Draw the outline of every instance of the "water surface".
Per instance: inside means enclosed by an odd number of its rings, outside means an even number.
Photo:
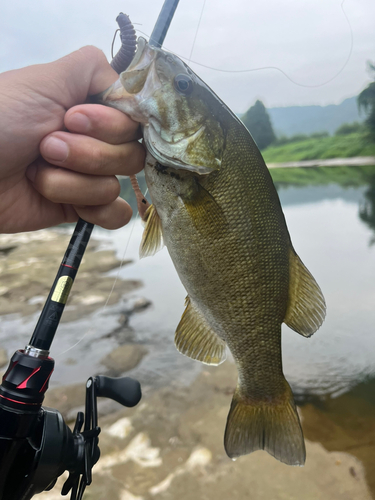
[[[282,343],[285,374],[302,409],[303,427],[307,438],[321,443],[329,450],[346,451],[355,455],[364,462],[370,487],[375,493],[375,469],[373,458],[375,451],[375,280],[375,248],[373,244],[375,231],[375,194],[374,184],[370,178],[368,183],[355,187],[345,187],[335,184],[296,187],[283,185],[279,187],[279,194],[293,243],[298,254],[321,286],[327,302],[327,317],[322,327],[309,339],[304,338],[284,325]],[[109,273],[127,279],[143,280],[144,286],[135,293],[152,301],[152,307],[130,318],[132,333],[130,341],[146,345],[149,352],[140,365],[129,373],[140,380],[144,387],[150,388],[173,383],[190,383],[202,369],[202,365],[179,354],[173,344],[174,332],[183,311],[186,292],[180,282],[165,247],[155,256],[139,260],[138,253],[143,227],[138,217],[127,226],[115,232],[94,228],[94,237],[102,239],[102,247],[115,247],[119,259],[132,259],[132,263]],[[61,325],[55,340],[52,355],[58,363],[51,385],[81,382],[100,369],[100,360],[116,346],[116,339],[105,337],[118,326],[118,318],[124,303],[99,310],[93,315],[78,322]],[[31,334],[37,317],[25,319],[9,318],[3,324],[1,336],[9,352],[23,346]],[[127,182],[123,181],[123,192],[135,208]]]

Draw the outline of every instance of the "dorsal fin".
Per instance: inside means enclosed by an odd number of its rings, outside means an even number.
[[[145,228],[143,234],[139,252],[140,258],[153,255],[160,250],[163,246],[162,226],[160,218],[153,204],[151,204],[146,211],[143,219],[145,222]]]
[[[289,327],[305,337],[310,337],[321,325],[325,317],[326,311],[326,306],[323,294],[320,288],[311,274],[304,265],[292,247],[290,248],[289,269],[290,280],[289,283],[289,297],[287,311],[284,321]]]
[[[185,302],[186,307],[175,333],[175,344],[177,349],[183,354],[193,359],[198,360],[206,364],[214,365],[218,365],[225,361],[226,357],[226,344],[211,328],[203,316],[191,302],[189,296],[187,296]]]

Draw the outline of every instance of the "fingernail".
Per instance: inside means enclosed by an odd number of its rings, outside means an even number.
[[[26,173],[27,178],[32,182],[34,182],[36,176],[37,170],[37,166],[33,164],[27,168]]]
[[[89,119],[86,115],[76,112],[69,116],[67,125],[69,129],[73,129],[76,132],[88,132],[91,127],[91,123]]]
[[[69,151],[68,145],[62,140],[55,137],[50,137],[43,143],[43,156],[47,159],[58,161],[63,161],[67,159]]]

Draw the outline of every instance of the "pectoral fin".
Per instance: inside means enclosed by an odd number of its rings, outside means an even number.
[[[321,325],[325,317],[326,309],[325,300],[320,288],[311,274],[304,265],[292,247],[291,247],[289,262],[290,275],[289,290],[289,300],[286,315],[284,321],[289,327],[305,337],[310,337]]]
[[[163,246],[163,241],[161,221],[159,216],[154,206],[155,205],[150,205],[146,211],[143,219],[146,223],[145,228],[143,234],[139,252],[140,258],[153,255],[160,250]]]
[[[175,336],[175,344],[177,349],[183,354],[206,364],[214,365],[218,365],[225,361],[226,357],[226,347],[225,343],[211,328],[203,316],[194,306],[191,302],[188,296],[185,301],[186,307],[176,331]]]
[[[218,237],[218,231],[227,228],[228,224],[222,209],[214,198],[195,178],[194,190],[191,192],[189,197],[182,198],[182,199],[187,211],[197,230],[202,233],[204,238],[208,238],[211,236]]]

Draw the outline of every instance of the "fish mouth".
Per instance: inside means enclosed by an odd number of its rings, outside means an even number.
[[[184,159],[185,153],[188,146],[198,140],[205,130],[205,126],[201,125],[197,130],[187,137],[183,133],[174,134],[171,141],[164,140],[161,135],[162,131],[160,124],[151,119],[148,124],[143,127],[143,134],[146,146],[154,158],[161,164],[168,167],[187,170],[203,175],[212,172],[212,168],[207,167],[200,165],[192,164],[191,159],[185,162]]]
[[[131,71],[144,69],[144,68],[151,63],[155,56],[155,49],[149,46],[146,39],[140,36],[137,40],[137,48],[134,56],[131,62],[126,71]],[[146,48],[148,50],[145,52]],[[151,54],[153,56],[150,58]]]
[[[149,46],[144,38],[140,37],[137,43],[137,51],[132,61],[127,69],[121,73],[119,79],[107,89],[94,97],[94,101],[118,109],[127,114],[134,120],[144,124],[148,119],[142,110],[142,104],[152,97],[153,92],[161,87],[161,83],[157,75],[155,68],[155,62],[158,49]]]

